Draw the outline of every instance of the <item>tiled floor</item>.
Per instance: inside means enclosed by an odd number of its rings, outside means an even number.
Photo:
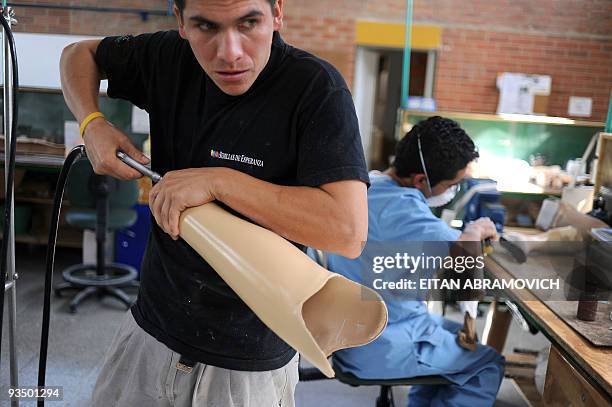
[[[119,303],[112,299],[107,299],[101,304],[94,300],[87,301],[74,316],[68,312],[67,299],[53,299],[47,377],[47,384],[64,386],[64,401],[60,403],[46,403],[50,405],[81,407],[86,405],[100,367],[105,350],[112,338],[125,311]],[[44,248],[17,245],[17,270],[21,276],[18,282],[18,333],[19,377],[21,385],[35,385],[37,381],[38,358],[44,281]],[[374,406],[378,388],[352,388],[333,380],[299,383],[296,392],[297,407],[345,407]],[[547,342],[541,334],[534,336],[513,325],[507,347],[508,351],[513,347],[540,350],[547,347]],[[525,406],[511,380],[505,379],[495,406]],[[5,324],[0,375],[0,406],[9,406],[5,395],[8,384],[8,348]],[[63,249],[58,252],[55,278],[56,282],[61,280],[60,272],[63,267],[80,261],[80,251]],[[397,407],[406,405],[407,388],[394,388],[394,395]],[[31,402],[20,404],[26,406],[35,405]]]

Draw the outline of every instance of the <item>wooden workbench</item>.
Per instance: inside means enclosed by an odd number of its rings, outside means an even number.
[[[535,325],[551,342],[553,346],[550,358],[544,397],[545,402],[554,405],[566,405],[567,401],[574,405],[600,405],[607,406],[612,405],[612,348],[594,346],[554,313],[548,306],[527,290],[506,290],[505,294],[519,306],[529,321]],[[489,256],[485,262],[487,273],[492,277],[509,281],[515,277],[512,273]]]

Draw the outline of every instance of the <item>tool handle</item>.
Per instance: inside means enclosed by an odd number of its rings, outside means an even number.
[[[482,243],[483,251],[484,255],[488,255],[487,256],[492,254],[494,250],[491,242],[491,238],[486,238]]]
[[[162,178],[161,175],[153,171],[132,158],[122,151],[117,151],[116,155],[122,162],[138,171],[145,176],[149,177],[155,183],[159,182]]]

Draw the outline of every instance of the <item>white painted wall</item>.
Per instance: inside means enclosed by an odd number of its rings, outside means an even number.
[[[60,89],[60,83],[59,64],[61,53],[64,47],[74,42],[89,39],[93,39],[97,37],[65,35],[25,33],[14,33],[19,69],[19,77],[20,87],[48,89]],[[101,86],[101,91],[106,91],[107,81],[102,81]],[[0,75],[0,85],[3,81],[3,75]]]
[[[359,122],[360,131],[367,162],[370,160],[372,139],[373,127],[374,106],[375,100],[376,82],[379,66],[379,56],[377,52],[358,46],[356,55],[355,70],[353,85],[353,91],[354,101]]]

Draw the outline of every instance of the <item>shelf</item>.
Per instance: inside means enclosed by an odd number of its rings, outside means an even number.
[[[78,230],[63,229],[58,232],[58,238],[56,244],[57,247],[72,248],[82,248],[82,231]],[[43,231],[41,232],[34,232],[30,234],[17,234],[15,237],[15,243],[21,243],[37,245],[48,245],[48,232]]]
[[[71,233],[62,229],[58,234],[58,238],[55,246],[61,247],[72,248],[82,248],[82,233],[75,232]],[[38,245],[48,245],[48,233],[38,233],[40,234],[26,235],[15,235],[15,241],[19,243],[24,243]]]
[[[41,197],[25,196],[16,194],[14,198],[15,203],[26,203],[46,205],[52,205],[54,201],[54,196],[48,197]],[[70,206],[70,202],[65,193],[62,202],[62,212],[66,206]],[[0,199],[0,206],[2,206],[5,199],[3,195]]]
[[[601,187],[612,187],[612,133],[600,133],[598,155],[599,159],[595,179],[595,193],[599,192]]]
[[[17,153],[15,159],[16,165],[21,166],[26,166],[46,168],[50,168],[59,170],[63,165],[65,160],[64,156],[53,155],[47,154],[21,154]],[[4,152],[0,150],[0,161],[2,164],[5,160]]]
[[[52,205],[53,203],[53,197],[47,198],[25,197],[16,196],[15,198],[15,202],[18,203],[26,203],[39,204]],[[64,201],[62,203],[62,209],[66,203],[68,202]]]
[[[544,124],[557,125],[567,125],[591,127],[604,129],[605,124],[602,122],[589,121],[581,120],[576,120],[567,118],[546,116],[534,115],[503,114],[501,115],[495,114],[463,112],[439,111],[432,112],[409,110],[402,110],[403,115],[432,116],[436,115],[451,118],[473,120],[480,120],[508,122]]]
[[[561,197],[562,193],[562,190],[545,189],[532,183],[528,183],[521,186],[511,185],[498,184],[498,191],[502,193],[511,194],[543,195],[548,195]]]

